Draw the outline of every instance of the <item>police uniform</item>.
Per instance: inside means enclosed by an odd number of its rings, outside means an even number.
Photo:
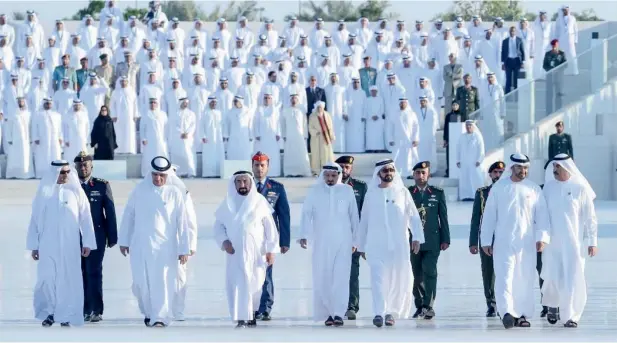
[[[279,233],[279,247],[290,247],[290,209],[285,189],[283,184],[268,177],[262,182],[255,180],[257,191],[265,197],[273,209],[273,218]],[[274,288],[272,276],[272,265],[267,267],[265,280],[263,285],[259,308],[257,311],[256,319],[269,320],[274,300]],[[269,160],[268,156],[262,152],[258,152],[253,156],[252,160],[257,161],[262,161]]]
[[[425,243],[421,244],[418,254],[411,253],[411,264],[414,277],[413,286],[414,303],[417,309],[414,318],[422,315],[425,319],[430,319],[434,316],[433,305],[436,296],[437,280],[437,264],[441,249],[441,244],[450,244],[450,235],[447,215],[446,198],[443,189],[428,184],[424,189],[414,186],[408,187],[416,206],[423,224]],[[415,165],[413,170],[430,168],[430,163],[426,161]],[[414,238],[410,237],[410,243]]]
[[[495,276],[492,256],[487,255],[483,250],[479,241],[479,237],[482,218],[485,207],[492,185],[479,188],[476,192],[474,200],[470,229],[469,243],[469,247],[474,246],[478,248],[480,255],[483,285],[487,308],[486,317],[496,317],[496,303],[494,287],[495,281]],[[504,162],[498,161],[490,165],[488,172],[490,173],[496,169],[505,169]]]
[[[347,315],[347,319],[353,320],[355,319],[355,315],[359,310],[359,280],[360,258],[361,254],[358,252],[352,253],[352,260],[350,276],[349,291],[349,298]],[[357,205],[359,216],[361,213],[364,200],[367,191],[367,184],[360,180],[350,177],[342,183],[350,185],[353,189]],[[353,164],[355,158],[351,156],[341,156],[334,162],[341,164]]]
[[[479,94],[478,90],[475,86],[471,86],[468,90],[464,85],[458,88],[456,95],[456,99],[460,106],[460,112],[462,115],[464,121],[468,119],[470,114],[479,109]]]
[[[103,260],[105,251],[105,247],[112,247],[117,244],[118,237],[117,232],[117,225],[115,209],[112,192],[109,182],[103,179],[92,177],[85,181],[80,180],[81,185],[89,201],[97,245],[97,249],[91,251],[89,256],[82,259],[82,272],[84,292],[84,316],[95,315],[102,316],[104,308],[103,302],[102,275]],[[75,164],[88,161],[92,161],[92,156],[87,155],[85,152],[81,152],[74,160]]]
[[[559,154],[564,153],[568,155],[573,158],[572,138],[569,134],[565,133],[559,134],[556,133],[549,136],[549,159],[551,159],[555,156]]]

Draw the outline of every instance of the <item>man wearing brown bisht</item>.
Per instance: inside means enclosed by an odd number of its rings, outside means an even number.
[[[315,104],[314,111],[310,114],[308,122],[308,129],[311,137],[310,144],[311,151],[310,158],[311,169],[313,176],[319,175],[322,166],[334,160],[333,148],[332,145],[335,140],[334,132],[331,117],[329,113],[325,111],[325,103],[320,101]]]

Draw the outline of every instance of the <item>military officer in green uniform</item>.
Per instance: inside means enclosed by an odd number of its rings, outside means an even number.
[[[560,121],[555,124],[556,130],[555,134],[550,135],[549,140],[549,153],[548,157],[550,161],[555,156],[559,154],[564,153],[568,155],[573,159],[572,139],[570,135],[564,132],[564,125],[563,121]]]
[[[412,318],[422,317],[426,319],[432,319],[435,315],[433,304],[436,296],[437,280],[437,264],[440,251],[445,251],[450,246],[450,240],[445,193],[442,188],[428,185],[430,170],[430,162],[426,161],[417,164],[413,167],[415,186],[408,187],[420,215],[424,230],[425,243],[421,244],[419,254],[411,254],[411,262],[414,279],[413,284],[413,293],[415,305],[417,309]]]
[[[371,97],[370,91],[370,87],[376,84],[377,70],[371,67],[371,58],[369,55],[365,55],[363,60],[364,62],[364,68],[359,69],[359,73],[361,82],[361,87],[365,92],[367,97]]]
[[[460,106],[460,111],[463,118],[462,120],[463,122],[469,119],[469,115],[480,108],[479,99],[479,92],[477,88],[471,84],[472,79],[470,74],[465,74],[463,78],[464,85],[459,87],[456,93],[456,99]]]
[[[341,166],[342,170],[342,183],[350,185],[353,189],[357,204],[358,212],[360,215],[367,190],[366,182],[350,177],[353,169],[354,156],[340,156],[335,162]],[[349,296],[348,309],[346,313],[347,320],[356,320],[356,314],[359,310],[359,283],[360,253],[356,251],[352,255],[352,261],[349,288]]]
[[[486,317],[496,317],[496,303],[494,287],[495,281],[495,277],[493,265],[493,257],[486,254],[480,247],[479,240],[480,229],[484,210],[492,185],[479,188],[476,192],[473,206],[470,230],[469,243],[469,249],[470,253],[475,255],[480,253],[482,276],[485,297],[487,305]],[[488,172],[493,184],[498,181],[504,171],[505,165],[502,161],[497,161],[490,166]]]

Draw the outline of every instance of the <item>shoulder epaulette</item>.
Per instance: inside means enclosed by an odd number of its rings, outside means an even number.
[[[489,188],[491,186],[484,186],[479,188],[478,187],[477,192],[480,192]]]
[[[430,187],[435,190],[438,191],[442,192],[444,191],[443,188],[437,187],[438,186],[433,186],[431,185]]]
[[[353,182],[358,184],[365,185],[366,185],[366,182],[363,181],[359,179],[352,178]]]
[[[280,185],[282,185],[279,181],[269,178],[268,180],[273,184]]]
[[[93,177],[93,179],[94,181],[103,183],[107,184],[109,182],[106,180],[101,178]]]

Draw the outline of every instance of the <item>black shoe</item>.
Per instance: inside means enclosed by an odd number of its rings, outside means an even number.
[[[548,312],[546,316],[548,322],[553,325],[556,324],[559,319],[559,315],[558,310],[557,308],[554,308],[550,307],[552,308],[548,308]]]
[[[84,322],[90,322],[92,319],[92,315],[90,314],[84,314]]]
[[[384,320],[381,316],[377,315],[379,316],[375,316],[373,320],[373,325],[374,325],[379,328],[380,327],[382,327],[384,323]]]
[[[248,325],[246,321],[242,320],[241,320],[237,322],[236,328],[246,328]]]
[[[330,326],[334,325],[334,318],[333,320],[332,316],[330,316],[326,319],[325,324],[326,326]]]
[[[543,306],[543,308],[541,312],[540,317],[543,318],[547,316],[548,312],[548,308],[547,306]]]
[[[256,313],[255,315],[255,319],[258,320],[262,320],[263,318],[263,314],[261,313]]]
[[[348,320],[356,320],[356,312],[354,310],[350,309],[348,309],[345,315]]]
[[[272,319],[269,313],[268,312],[264,312],[262,315],[261,320],[266,321],[270,321]]]
[[[433,309],[429,307],[430,308],[424,308],[420,316],[424,318],[426,320],[431,320],[435,315],[435,313]]]
[[[339,316],[335,316],[334,319],[334,326],[339,327],[344,325],[344,323],[343,319]]]
[[[150,318],[146,318],[148,317],[144,318],[144,322],[145,326],[150,327]]]
[[[564,327],[571,328],[577,328],[578,326],[579,325],[575,322],[571,320],[568,320],[564,325]]]
[[[412,318],[419,318],[422,313],[422,308],[418,308],[414,314],[413,314]]]
[[[93,314],[91,317],[90,322],[95,323],[99,322],[103,320],[102,316],[99,314]]]
[[[486,313],[486,317],[496,317],[496,312],[494,307],[489,307]]]
[[[514,317],[508,313],[506,313],[503,317],[502,322],[505,328],[508,329],[513,328],[514,326],[516,321]]]
[[[395,323],[395,321],[392,315],[388,314],[386,314],[385,317],[385,325],[388,326],[393,326]]]
[[[250,327],[256,327],[257,325],[257,321],[258,320],[255,319],[247,321],[247,326]]]
[[[54,323],[54,317],[53,315],[49,315],[42,323],[42,326],[45,327],[51,327]]]
[[[168,326],[165,323],[161,322],[156,322],[151,326],[154,327],[162,328]]]
[[[62,324],[61,322],[61,327],[70,327],[70,323],[68,322],[63,322]]]

